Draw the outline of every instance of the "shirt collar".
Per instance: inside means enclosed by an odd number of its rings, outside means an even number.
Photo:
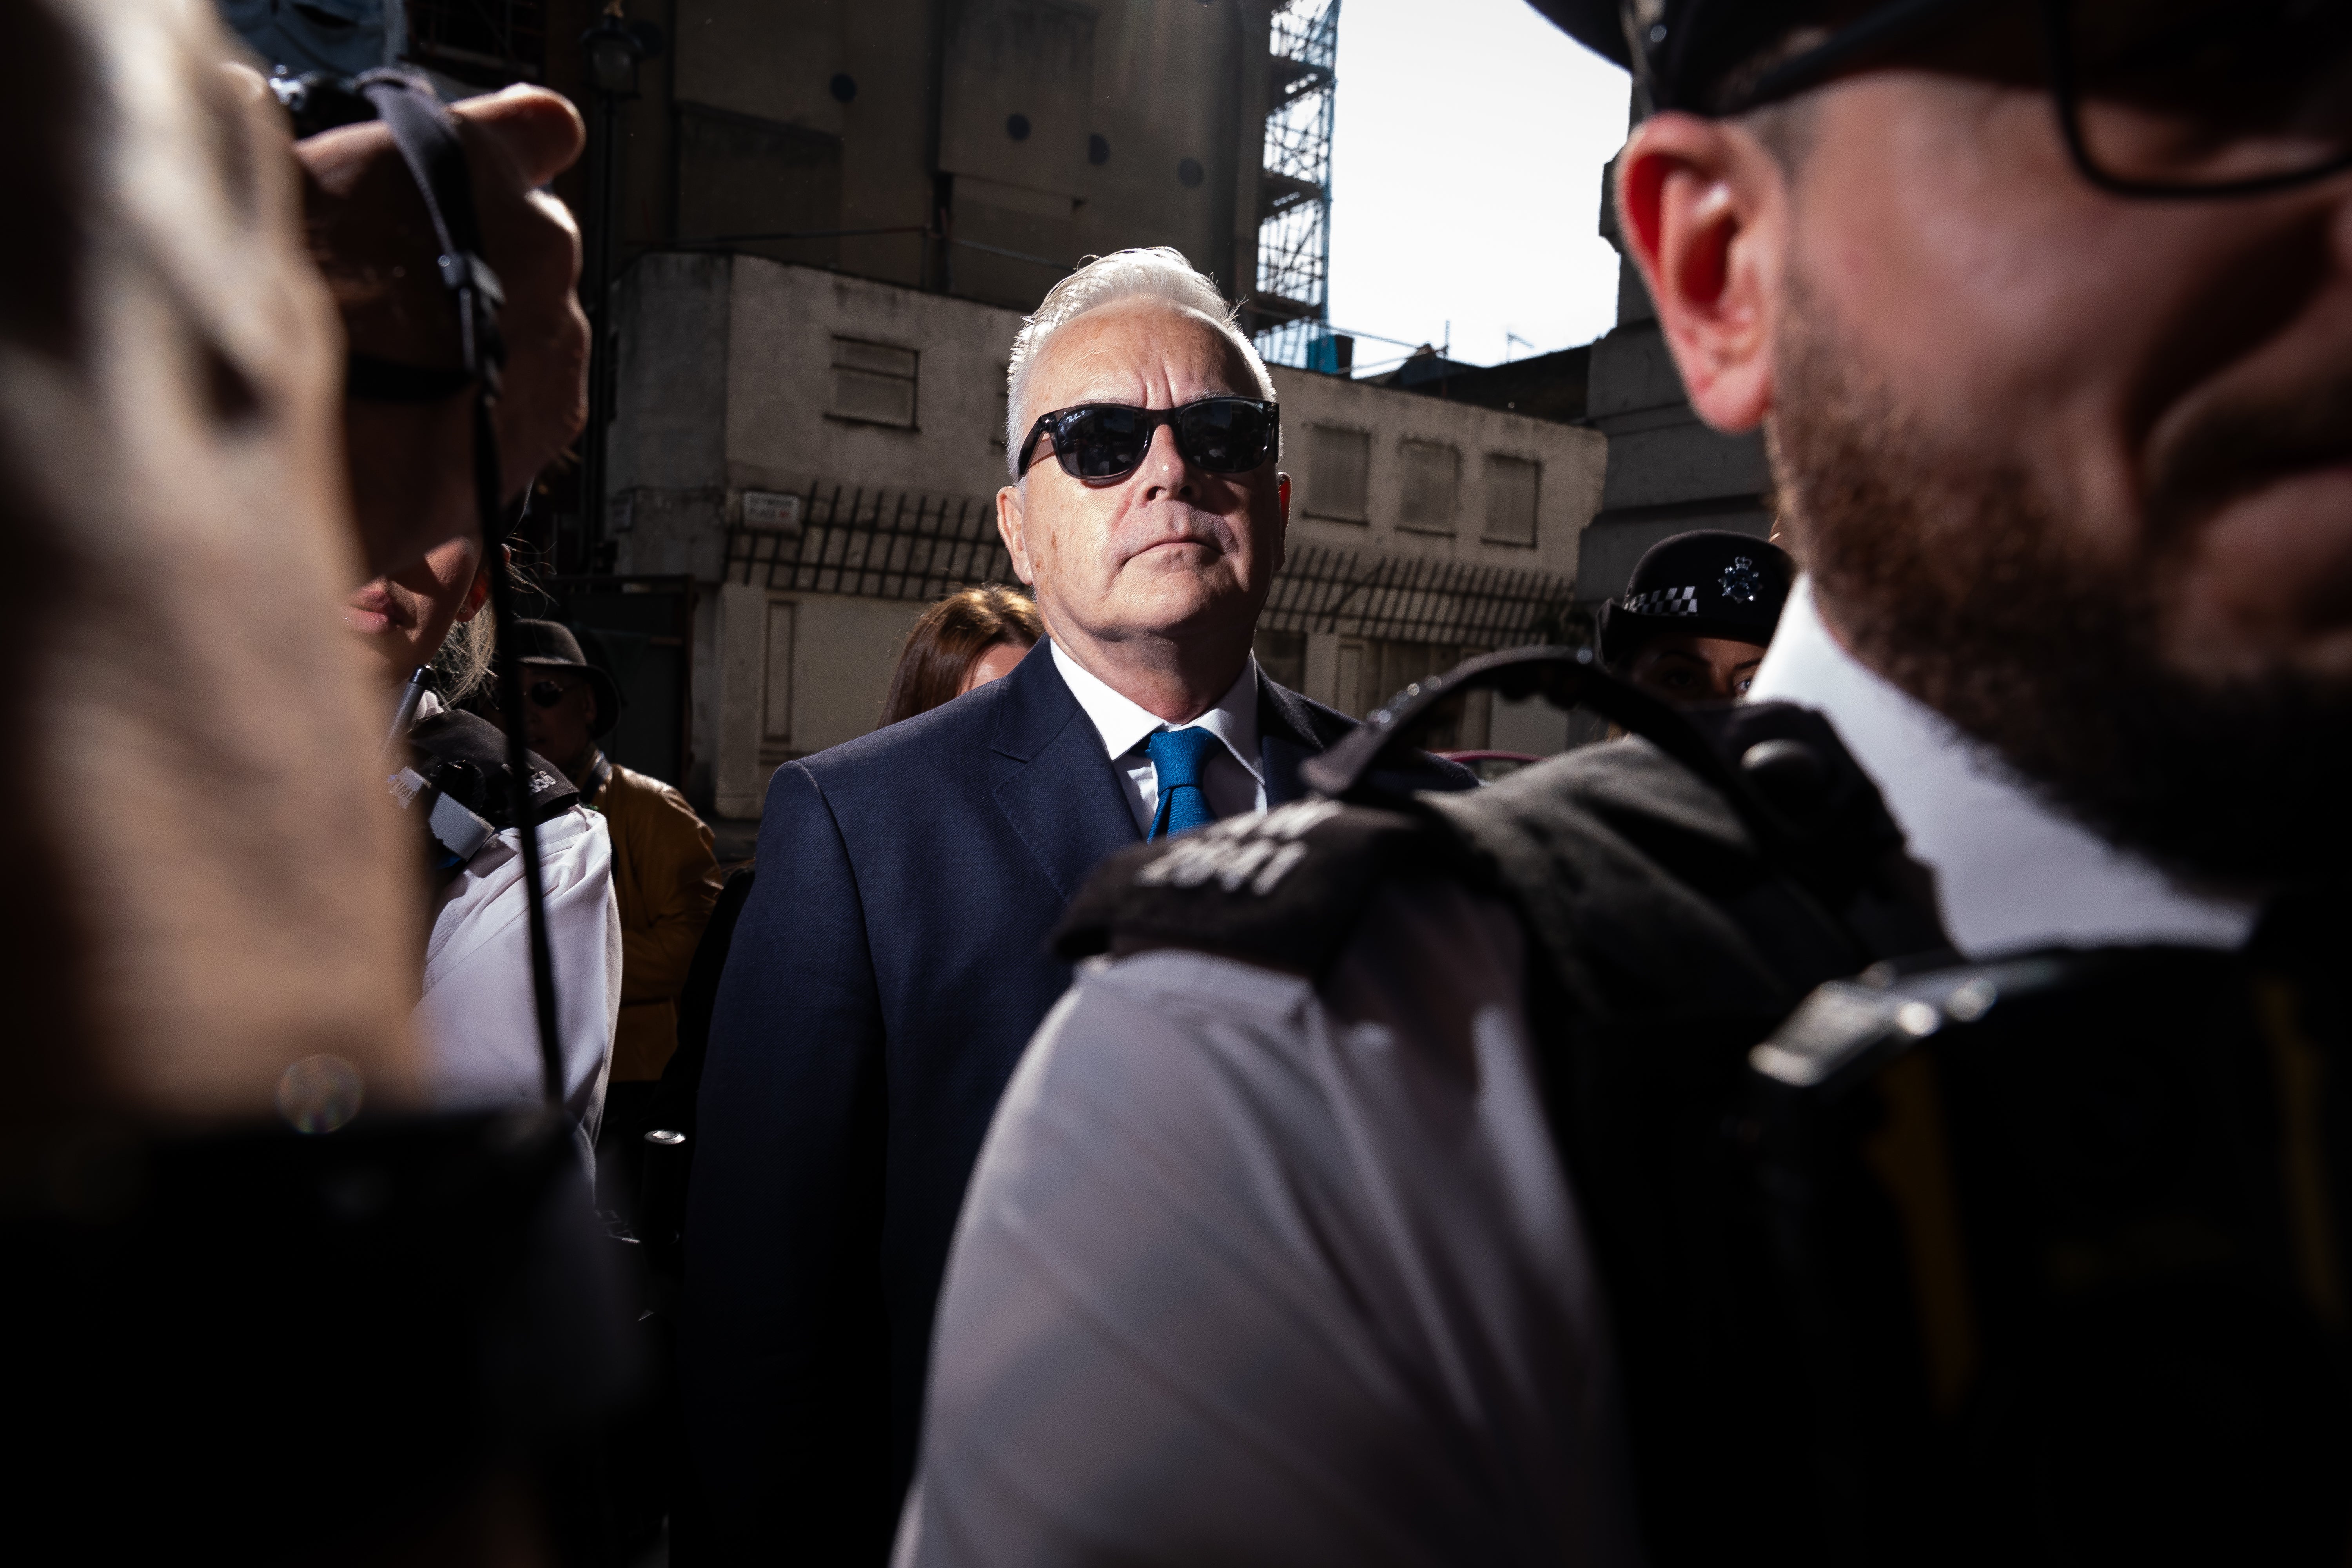
[[[1197,727],[1211,731],[1253,777],[1263,783],[1257,717],[1257,667],[1253,654],[1217,705],[1183,725],[1171,725],[1116,690],[1083,667],[1055,643],[1048,642],[1054,660],[1066,685],[1100,735],[1108,756],[1117,761],[1137,749],[1150,734],[1162,729]]]
[[[2186,887],[2142,856],[2115,847],[2042,799],[1986,746],[1964,735],[1948,720],[1863,664],[1834,637],[1817,612],[1808,578],[1799,578],[1750,691],[1750,700],[1796,702],[1824,713],[1858,764],[1875,781],[1915,858],[1934,870],[1945,928],[1958,948],[1972,955],[2044,945],[2164,942],[2234,948],[2250,935],[2256,907]]]

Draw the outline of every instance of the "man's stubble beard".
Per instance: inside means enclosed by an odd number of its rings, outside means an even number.
[[[2352,781],[2352,686],[2287,670],[2237,679],[2185,669],[2164,653],[2167,606],[2188,568],[2189,533],[2174,530],[2122,566],[2098,560],[2052,495],[2012,452],[1963,449],[1924,426],[1843,348],[1822,296],[1793,276],[1778,350],[1779,395],[1771,443],[1785,520],[1827,616],[1864,662],[1992,748],[2029,787],[2110,841],[2136,848],[2193,879],[2254,893],[2341,873],[2352,857],[2335,823]]]

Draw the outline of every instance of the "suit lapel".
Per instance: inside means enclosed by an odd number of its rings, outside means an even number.
[[[1044,641],[1002,681],[1005,689],[991,748],[1013,765],[992,791],[994,803],[1066,901],[1074,898],[1101,859],[1139,839],[1123,789],[1097,731],[1067,688]]]
[[[1302,699],[1261,674],[1259,679],[1260,752],[1269,806],[1300,798],[1309,791],[1298,773],[1303,762],[1325,750],[1329,742],[1316,731],[1312,713]]]

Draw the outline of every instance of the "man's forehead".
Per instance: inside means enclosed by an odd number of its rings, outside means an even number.
[[[1256,393],[1255,382],[1238,346],[1217,324],[1199,311],[1163,300],[1138,299],[1116,301],[1072,320],[1049,339],[1036,374],[1036,388],[1049,399],[1042,407],[1138,396],[1165,381],[1192,391]]]

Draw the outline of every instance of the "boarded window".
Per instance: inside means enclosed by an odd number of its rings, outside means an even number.
[[[767,606],[763,675],[761,742],[763,750],[788,745],[792,740],[793,647],[796,611],[794,603],[772,599]]]
[[[1366,432],[1318,425],[1310,428],[1309,486],[1305,500],[1306,509],[1314,514],[1355,521],[1366,521],[1370,438]]]
[[[917,352],[837,336],[833,341],[834,414],[845,418],[910,428],[915,426],[917,402]]]
[[[1408,529],[1441,532],[1454,531],[1459,456],[1453,448],[1408,439],[1400,446],[1401,497],[1400,524]]]
[[[1388,639],[1342,640],[1338,650],[1334,704],[1356,717],[1366,717],[1410,684],[1449,669],[1461,660],[1484,650],[1472,646],[1413,642]],[[1478,690],[1458,704],[1442,707],[1415,742],[1430,750],[1482,749],[1489,743],[1492,694]]]
[[[1494,542],[1531,546],[1538,542],[1538,502],[1541,464],[1528,459],[1501,455],[1488,455],[1485,467],[1486,501],[1486,539]]]

